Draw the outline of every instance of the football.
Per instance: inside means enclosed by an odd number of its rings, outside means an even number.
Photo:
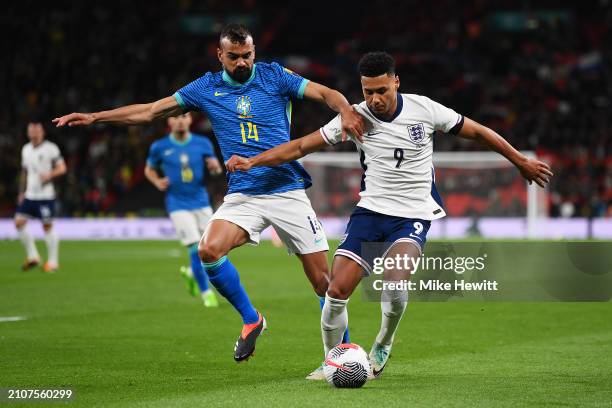
[[[324,372],[326,379],[330,385],[339,388],[360,388],[365,384],[371,372],[371,368],[367,354],[360,345],[352,344],[340,344],[329,351],[325,361]]]

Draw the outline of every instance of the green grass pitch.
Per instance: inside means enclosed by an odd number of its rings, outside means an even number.
[[[232,360],[233,346],[242,322],[226,301],[217,309],[205,309],[199,300],[188,296],[178,273],[179,266],[186,263],[187,256],[177,242],[62,242],[60,272],[46,276],[39,270],[22,273],[19,269],[24,254],[18,242],[0,242],[0,317],[24,316],[24,321],[0,322],[0,387],[39,388],[71,387],[76,395],[66,406],[103,407],[279,406],[424,407],[579,407],[612,405],[612,305],[608,303],[516,303],[487,302],[411,303],[398,332],[389,365],[380,380],[368,382],[362,390],[335,390],[323,382],[307,382],[303,377],[322,361],[318,303],[296,259],[266,243],[257,248],[246,246],[230,254],[253,301],[268,319],[269,331],[258,341],[256,357],[239,366]],[[380,323],[380,306],[355,296],[349,304],[351,340],[369,350]],[[19,403],[14,406],[48,406],[44,403]]]

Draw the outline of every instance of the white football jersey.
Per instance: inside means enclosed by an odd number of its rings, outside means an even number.
[[[350,138],[356,144],[364,174],[362,179],[359,206],[386,215],[429,220],[440,218],[446,215],[435,185],[432,156],[433,152],[433,134],[437,130],[447,133],[456,133],[462,128],[463,116],[448,108],[424,96],[398,93],[398,105],[395,115],[388,121],[381,120],[374,115],[367,106],[365,101],[353,107],[365,118],[367,130],[362,144],[357,138]],[[341,142],[341,120],[339,114],[319,130],[326,143],[331,145]]]
[[[32,143],[28,143],[22,147],[22,168],[27,171],[27,181],[25,194],[25,198],[32,200],[48,200],[55,199],[55,189],[52,181],[43,184],[40,178],[41,174],[47,173],[51,171],[57,163],[63,160],[58,146],[54,143],[45,140],[35,148]]]

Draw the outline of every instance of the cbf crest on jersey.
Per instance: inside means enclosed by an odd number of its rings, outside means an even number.
[[[250,97],[246,95],[242,95],[244,96],[239,96],[236,100],[236,108],[240,118],[250,118],[253,117],[249,115],[251,111],[252,103]]]
[[[422,123],[417,123],[419,124],[409,125],[408,128],[409,137],[411,141],[417,144],[421,144],[423,141],[425,137],[425,133],[424,126]]]
[[[180,158],[181,165],[185,166],[189,164],[189,158],[187,154],[183,153],[181,153]]]

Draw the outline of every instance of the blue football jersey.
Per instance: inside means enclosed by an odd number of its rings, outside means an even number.
[[[205,157],[215,157],[214,147],[208,138],[190,133],[184,142],[177,141],[171,134],[154,142],[150,148],[147,163],[150,167],[162,170],[164,174],[169,180],[169,186],[166,192],[166,206],[168,212],[180,210],[190,210],[210,206],[209,196],[203,184],[204,179]]]
[[[243,84],[237,83],[224,70],[213,73],[209,72],[177,91],[174,95],[180,106],[187,110],[200,110],[208,115],[225,162],[234,154],[246,157],[251,157],[290,140],[291,98],[302,98],[308,81],[300,76],[276,63],[255,63],[250,78]],[[228,193],[241,193],[249,195],[272,194],[311,187],[311,177],[297,161],[274,167],[256,167],[247,172],[239,172],[228,174]]]

